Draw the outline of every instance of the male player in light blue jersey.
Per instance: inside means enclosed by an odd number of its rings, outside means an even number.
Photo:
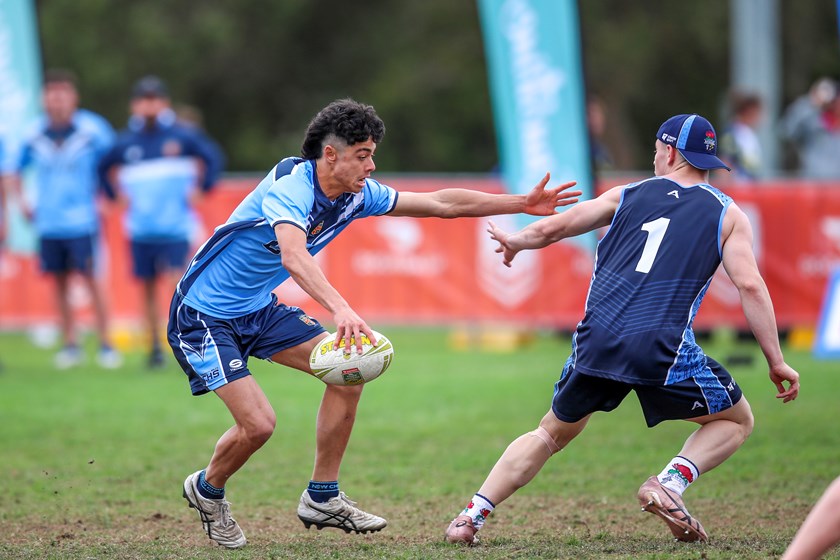
[[[244,546],[246,539],[225,501],[225,484],[272,435],[277,419],[270,403],[247,367],[248,357],[266,359],[309,373],[309,352],[328,335],[322,326],[300,309],[279,303],[272,290],[290,278],[331,314],[337,329],[334,345],[348,351],[361,351],[361,332],[375,340],[369,326],[329,282],[313,257],[356,219],[379,215],[450,218],[526,212],[535,215],[554,215],[556,207],[574,203],[581,192],[567,190],[573,183],[546,190],[547,176],[527,195],[495,195],[458,188],[426,193],[399,192],[370,178],[376,146],[384,136],[384,125],[372,107],[347,99],[333,102],[318,113],[309,124],[302,147],[302,158],[286,158],[277,164],[198,251],[178,285],[170,310],[169,341],[197,396],[213,390],[229,409],[235,423],[219,440],[208,466],[186,478],[183,497],[198,511],[209,538],[230,549]],[[333,527],[359,533],[382,530],[386,525],[385,519],[361,510],[338,489],[339,468],[352,430],[362,386],[328,386],[325,392],[317,418],[315,463],[311,482],[300,498],[298,515],[306,527]]]
[[[647,423],[651,427],[664,420],[685,419],[700,425],[659,475],[648,478],[637,494],[643,510],[659,515],[679,541],[705,540],[707,536],[699,521],[688,513],[680,496],[690,484],[734,453],[750,434],[754,423],[751,409],[737,384],[723,366],[706,356],[695,340],[691,325],[706,291],[720,263],[738,290],[747,321],[766,358],[770,377],[784,403],[798,397],[800,375],[785,363],[779,342],[771,298],[755,262],[750,222],[730,197],[708,184],[709,169],[727,168],[716,155],[716,139],[713,127],[703,116],[682,114],[668,119],[657,132],[654,163],[655,177],[637,183],[614,188],[559,215],[540,220],[511,235],[490,222],[489,232],[508,267],[520,250],[541,248],[560,240],[610,226],[598,245],[584,317],[573,335],[572,352],[555,387],[552,405],[535,430],[512,441],[465,509],[446,529],[446,541],[475,545],[478,531],[492,510],[535,476],[548,459],[578,435],[594,412],[614,410],[632,389],[638,395]]]
[[[120,366],[121,358],[111,345],[108,332],[108,317],[105,301],[95,273],[99,227],[97,196],[99,185],[96,171],[98,162],[114,141],[114,131],[103,117],[78,107],[79,99],[75,76],[66,70],[50,70],[45,73],[43,92],[44,116],[38,119],[25,136],[18,159],[10,177],[12,188],[16,191],[25,215],[33,219],[39,242],[41,270],[54,278],[61,321],[63,347],[55,357],[55,365],[62,369],[78,365],[84,359],[78,340],[69,293],[70,274],[77,271],[83,279],[92,301],[100,347],[97,359],[102,367],[114,368]],[[21,172],[32,169],[34,201],[31,205],[22,192]]]
[[[168,283],[168,290],[174,286],[186,263],[190,244],[196,225],[193,204],[215,184],[223,166],[223,157],[217,146],[197,127],[180,123],[171,107],[168,90],[164,82],[156,76],[147,76],[140,79],[132,88],[131,115],[127,129],[121,132],[114,147],[104,157],[100,165],[100,173],[103,183],[114,189],[127,206],[125,224],[131,247],[134,275],[141,281],[143,288],[146,331],[151,344],[148,362],[149,367],[155,368],[165,365],[160,343],[160,317],[157,287],[161,279]]]

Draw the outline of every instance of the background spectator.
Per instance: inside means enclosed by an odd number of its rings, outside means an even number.
[[[19,198],[24,214],[33,221],[39,241],[41,270],[54,278],[61,323],[63,347],[55,357],[55,365],[62,369],[78,365],[83,359],[69,296],[70,274],[75,271],[81,276],[92,300],[100,349],[97,359],[102,367],[118,367],[122,359],[110,344],[106,305],[95,275],[99,220],[96,203],[98,184],[96,170],[101,156],[113,143],[114,131],[104,118],[92,112],[78,108],[79,97],[74,74],[64,70],[50,70],[45,73],[43,92],[44,116],[38,119],[26,135],[10,181]],[[31,168],[33,172],[33,195],[31,203],[23,194],[20,173]]]
[[[762,176],[763,164],[762,150],[756,129],[762,118],[763,106],[761,98],[758,94],[736,91],[730,93],[729,104],[731,115],[730,123],[725,128],[720,138],[719,155],[731,168],[732,177],[737,180],[755,180]]]
[[[802,177],[817,179],[833,179],[840,178],[840,126],[840,100],[837,83],[832,79],[822,78],[813,84],[808,93],[796,99],[786,110],[781,123],[783,137],[791,143],[799,159],[799,172]]]
[[[586,107],[587,115],[587,125],[590,139],[590,150],[593,167],[597,171],[609,170],[613,168],[614,162],[609,150],[604,143],[604,135],[606,123],[606,113],[604,105],[600,97],[594,94],[590,94],[587,98],[587,103]]]
[[[197,223],[192,206],[198,197],[212,187],[223,167],[223,157],[218,147],[197,126],[180,123],[171,107],[167,85],[158,76],[145,76],[133,86],[130,107],[131,115],[127,128],[120,133],[116,143],[102,161],[99,170],[103,183],[114,189],[127,208],[125,224],[131,247],[134,274],[143,284],[146,329],[150,343],[149,367],[161,367],[164,363],[159,334],[160,314],[156,286],[161,279],[168,283],[163,293],[170,294],[185,267],[191,239]]]

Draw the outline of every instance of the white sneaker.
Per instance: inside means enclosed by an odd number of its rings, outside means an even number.
[[[83,355],[80,349],[74,346],[66,346],[56,353],[54,360],[55,367],[62,370],[71,368],[80,365],[83,360]]]
[[[122,366],[123,361],[121,354],[112,348],[102,348],[97,355],[97,362],[102,368],[109,369],[116,369]]]
[[[215,500],[205,498],[198,493],[197,486],[200,470],[185,478],[183,489],[183,497],[187,500],[190,507],[198,511],[203,527],[210,539],[227,548],[234,549],[243,547],[246,543],[246,537],[236,521],[230,514],[230,503],[224,499]]]
[[[313,523],[319,530],[325,527],[332,527],[342,529],[347,533],[353,531],[357,533],[363,533],[380,531],[387,525],[387,521],[380,517],[363,511],[356,507],[356,502],[350,500],[343,492],[324,503],[314,502],[306,489],[301,496],[298,508],[298,516],[308,530]]]

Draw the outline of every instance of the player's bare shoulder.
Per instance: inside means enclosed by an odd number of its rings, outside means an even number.
[[[724,244],[733,233],[737,235],[746,235],[752,238],[752,228],[746,213],[738,206],[736,202],[732,201],[726,209],[721,227],[721,244]]]

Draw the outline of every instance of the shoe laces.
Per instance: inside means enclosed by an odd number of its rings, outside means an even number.
[[[236,521],[231,517],[230,508],[230,503],[226,500],[221,500],[223,501],[219,504],[218,519],[217,523],[219,527],[226,528]]]
[[[357,504],[358,503],[348,498],[344,492],[340,492],[339,495],[339,499],[347,504],[351,507],[355,509],[358,509],[356,508]]]

